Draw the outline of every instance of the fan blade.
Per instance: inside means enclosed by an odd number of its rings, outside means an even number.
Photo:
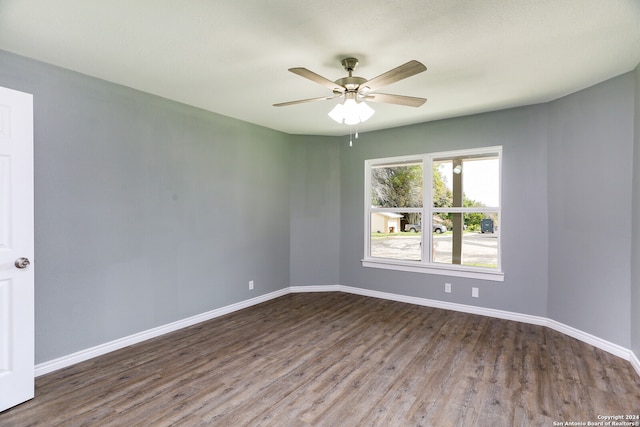
[[[422,98],[399,95],[376,93],[365,96],[365,101],[394,104],[398,105],[414,107],[418,107],[424,104],[428,99]]]
[[[415,60],[412,60],[385,73],[373,78],[362,85],[363,92],[366,94],[379,88],[388,85],[417,74],[427,70],[427,68],[421,63]]]
[[[346,90],[344,88],[334,82],[311,71],[305,68],[298,67],[296,68],[290,68],[288,71],[315,82],[332,90],[333,91],[337,91],[342,93]]]
[[[279,107],[298,104],[317,101],[328,100],[343,96],[342,94],[338,94],[338,95],[323,97],[307,99],[292,101],[274,104],[272,106]]]

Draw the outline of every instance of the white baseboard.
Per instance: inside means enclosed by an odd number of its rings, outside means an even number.
[[[615,355],[631,362],[633,354],[630,350],[623,347],[600,338],[551,319],[547,319],[547,326],[552,329],[574,338]],[[640,371],[637,372],[640,376]]]
[[[110,352],[165,334],[171,332],[208,320],[228,314],[290,293],[289,287],[284,289],[216,309],[174,322],[112,341],[43,363],[35,365],[35,376],[37,377]]]
[[[569,326],[548,318],[493,309],[428,299],[341,285],[316,285],[312,286],[293,286],[194,316],[132,335],[36,365],[35,372],[37,377],[54,371],[143,341],[258,304],[291,293],[314,292],[343,292],[424,306],[474,314],[548,327],[629,361],[636,372],[640,375],[640,362],[634,352],[630,350]]]
[[[631,353],[630,362],[632,366],[638,374],[639,376],[640,374],[640,361],[636,355],[633,351],[629,350],[630,355]]]
[[[342,291],[343,286],[337,285],[311,285],[309,286],[292,286],[289,288],[292,293],[318,292],[337,292]]]

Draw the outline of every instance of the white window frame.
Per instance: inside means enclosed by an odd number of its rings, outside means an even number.
[[[494,281],[504,281],[504,275],[502,268],[501,256],[502,246],[501,240],[502,228],[501,214],[502,200],[502,146],[496,146],[479,148],[392,157],[365,160],[364,222],[364,257],[361,264],[366,267],[450,276],[471,278]],[[497,213],[500,225],[497,230],[498,246],[498,264],[497,268],[467,266],[455,264],[444,264],[432,262],[433,232],[424,232],[432,227],[425,228],[424,224],[431,224],[431,219],[434,211],[450,213],[483,212]],[[451,157],[461,157],[497,153],[499,161],[499,203],[498,207],[448,208],[433,208],[432,192],[433,186],[432,167],[434,160]],[[385,258],[371,257],[370,253],[371,243],[371,235],[370,224],[372,212],[416,212],[422,214],[423,229],[422,238],[422,252],[420,261],[401,260]],[[400,164],[409,162],[422,163],[423,169],[423,206],[418,208],[377,208],[371,206],[371,168],[377,165]]]

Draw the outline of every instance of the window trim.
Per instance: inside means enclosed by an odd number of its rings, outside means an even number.
[[[477,148],[372,159],[365,160],[364,177],[365,188],[364,195],[364,257],[361,261],[363,267],[367,267],[412,272],[479,279],[494,281],[504,281],[504,273],[502,269],[502,214],[502,146],[491,146]],[[435,263],[431,261],[432,232],[428,234],[428,240],[422,246],[421,261],[413,261],[374,257],[370,256],[371,244],[371,212],[398,212],[418,212],[422,214],[422,222],[429,224],[434,212],[464,213],[469,212],[486,212],[497,213],[500,223],[498,230],[498,268],[488,268],[450,264]],[[434,208],[432,196],[433,187],[432,166],[434,161],[454,157],[481,155],[496,153],[498,157],[498,171],[499,199],[497,207],[487,207],[465,208],[458,207]],[[373,166],[411,163],[420,162],[423,168],[423,206],[418,208],[377,208],[371,206],[371,170]],[[422,238],[424,243],[425,234],[423,233]]]

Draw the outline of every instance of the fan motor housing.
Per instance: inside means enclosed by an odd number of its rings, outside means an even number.
[[[361,85],[367,82],[367,79],[361,77],[353,76],[347,76],[349,77],[344,77],[337,80],[334,82],[338,85],[344,87],[348,90],[355,90]]]

